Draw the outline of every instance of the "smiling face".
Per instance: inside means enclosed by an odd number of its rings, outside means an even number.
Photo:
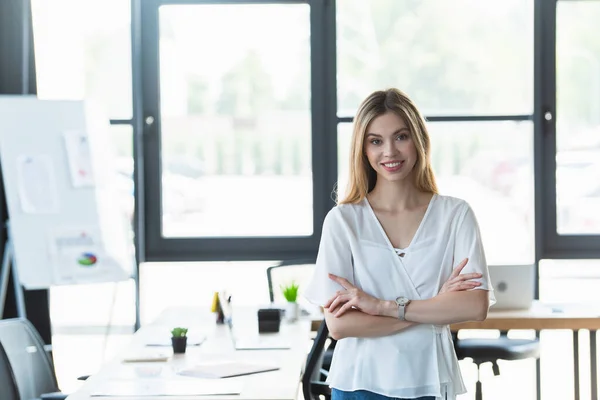
[[[416,148],[413,140],[412,133],[403,119],[393,112],[387,112],[373,119],[367,128],[364,143],[364,151],[369,163],[377,174],[377,179],[383,179],[387,181],[403,181],[410,177],[418,158]]]

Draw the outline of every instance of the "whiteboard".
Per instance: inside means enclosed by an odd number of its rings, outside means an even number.
[[[22,285],[27,289],[40,289],[58,285],[119,281],[132,278],[134,269],[133,246],[130,223],[119,197],[124,195],[117,188],[114,152],[111,147],[109,120],[103,116],[100,110],[83,101],[62,101],[40,100],[33,96],[0,96],[0,157],[9,217],[9,234],[14,250],[14,258]]]

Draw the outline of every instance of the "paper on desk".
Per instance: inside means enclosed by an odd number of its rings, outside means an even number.
[[[20,155],[17,159],[17,181],[20,204],[23,212],[29,214],[54,214],[59,212],[59,202],[58,191],[54,167],[52,158],[48,155]]]
[[[184,369],[178,372],[179,375],[201,378],[214,379],[233,377],[277,370],[279,369],[279,367],[270,365],[263,365],[251,363],[247,363],[238,361],[221,361],[210,363],[200,364],[193,367]]]
[[[241,385],[239,382],[206,380],[208,381],[162,380],[148,379],[150,380],[137,379],[139,380],[107,382],[101,389],[89,394],[93,397],[129,397],[164,396],[191,396],[214,395],[237,395],[241,393]]]
[[[159,352],[137,351],[139,352],[129,354],[121,361],[126,362],[163,362],[169,360],[169,355],[163,352]]]

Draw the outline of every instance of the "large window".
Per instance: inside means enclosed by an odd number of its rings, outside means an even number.
[[[326,2],[273,2],[237,1],[233,3],[202,1],[149,0],[140,2],[141,53],[144,153],[147,160],[144,165],[146,183],[145,216],[146,255],[149,261],[174,260],[241,260],[313,257],[317,250],[322,221],[334,202],[328,196],[335,181],[335,163],[328,163],[328,154],[335,149],[335,136],[328,121],[334,121],[331,84],[335,81],[326,61],[334,57],[328,48],[324,27],[331,25],[333,10]]]
[[[536,147],[540,155],[540,163],[536,174],[540,179],[538,183],[538,240],[541,245],[540,258],[591,259],[600,257],[600,222],[598,210],[600,203],[600,188],[597,183],[600,172],[600,94],[600,41],[595,33],[595,23],[600,16],[600,1],[561,1],[540,3],[537,12],[539,22],[537,31],[539,39],[537,49],[536,85],[539,101],[536,105],[537,121]]]
[[[308,5],[266,5],[163,5],[159,10],[160,56],[162,203],[162,233],[164,237],[309,236],[313,234],[313,211],[310,92],[310,22]]]
[[[556,212],[558,233],[579,235],[600,234],[600,40],[595,32],[597,28],[596,22],[600,19],[600,1],[559,1],[557,5],[556,26],[557,89],[556,93],[557,109],[556,132]]]
[[[374,1],[344,0],[337,3],[338,116],[352,115],[361,99],[373,90],[396,86],[406,92],[426,115],[489,115],[532,114],[533,107],[533,2],[526,0],[509,0],[490,4],[476,0],[441,1],[433,0],[409,1],[385,0]]]
[[[337,4],[338,119],[341,123],[338,129],[338,190],[343,193],[346,185],[351,131],[352,116],[362,98],[375,90],[396,87],[407,93],[429,120],[428,127],[432,140],[432,161],[441,193],[462,198],[470,203],[478,218],[489,263],[522,264],[535,262],[533,180],[533,32],[533,5],[531,1],[505,1],[488,8],[475,0],[461,0],[456,2],[383,0],[375,2],[348,0]]]

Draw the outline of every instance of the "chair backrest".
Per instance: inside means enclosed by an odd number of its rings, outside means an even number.
[[[16,382],[8,357],[1,344],[0,345],[0,399],[5,400],[20,400],[16,385]]]
[[[301,297],[303,290],[311,277],[314,270],[316,259],[301,259],[297,260],[291,260],[283,261],[276,265],[267,268],[267,278],[270,302],[284,303],[285,301],[280,289],[280,285],[285,285],[294,280],[299,286],[299,297]]]
[[[31,323],[25,319],[17,318],[13,319],[0,320],[0,343],[4,349],[12,369],[21,400],[38,399],[42,394],[55,392],[59,391],[52,362],[45,350],[43,341]]]
[[[323,320],[320,325],[308,356],[302,379],[302,387],[304,398],[306,400],[314,400],[318,399],[320,395],[330,396],[330,389],[327,383],[321,381],[321,368],[324,354],[326,349],[325,346],[328,339],[329,333],[325,320]]]

